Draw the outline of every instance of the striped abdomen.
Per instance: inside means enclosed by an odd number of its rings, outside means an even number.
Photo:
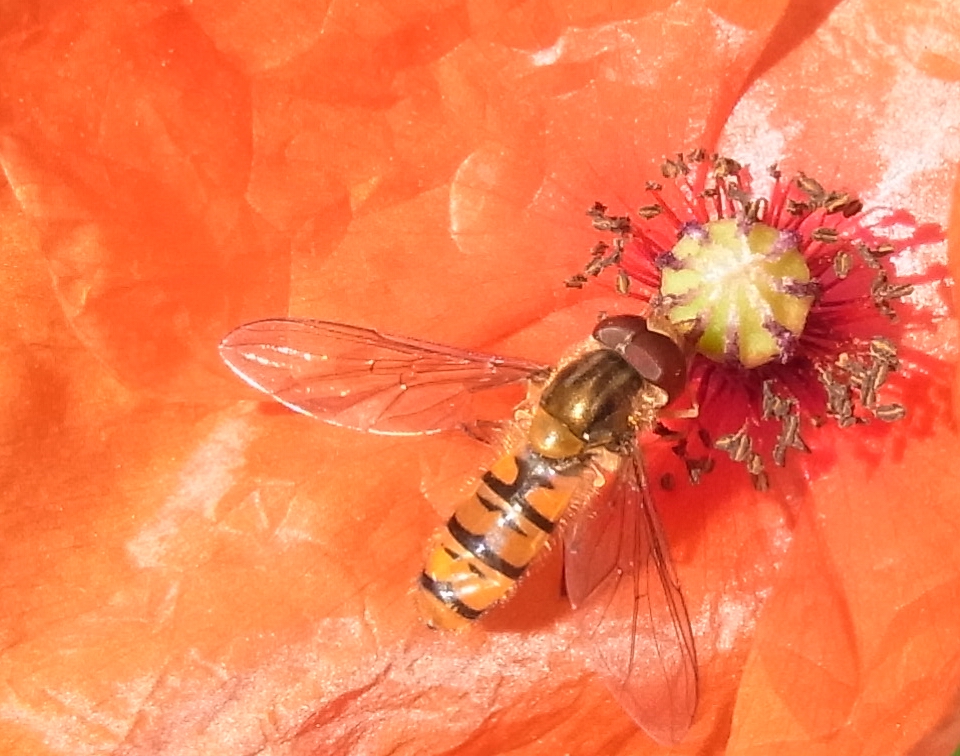
[[[546,458],[525,447],[502,457],[484,474],[476,492],[460,504],[446,525],[435,537],[419,582],[418,597],[424,620],[431,626],[443,629],[456,629],[464,626],[505,597],[546,542],[566,508],[579,482],[580,465]]]

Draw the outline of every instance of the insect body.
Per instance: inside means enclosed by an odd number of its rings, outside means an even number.
[[[656,411],[673,397],[666,392],[682,390],[685,368],[682,352],[668,337],[649,331],[643,319],[622,317],[601,322],[594,334],[597,347],[571,360],[555,374],[542,391],[524,440],[483,475],[477,492],[459,506],[437,539],[420,579],[421,608],[430,625],[450,629],[460,628],[505,596],[549,538],[586,474],[613,473],[635,452],[634,441],[639,426],[651,426]]]
[[[418,586],[418,599],[426,622],[441,629],[461,629],[506,597],[561,522],[564,526],[566,591],[593,643],[601,669],[618,700],[646,731],[661,742],[677,742],[689,728],[696,702],[697,682],[693,640],[684,603],[646,482],[637,436],[654,425],[661,409],[684,390],[686,363],[679,345],[634,315],[601,319],[590,340],[552,370],[544,365],[446,347],[337,323],[305,320],[266,320],[245,325],[230,333],[219,346],[224,360],[241,378],[297,411],[337,425],[374,433],[419,434],[468,428],[477,415],[473,402],[482,390],[522,381],[544,384],[532,406],[522,404],[516,417],[520,432],[434,538]],[[572,501],[582,505],[570,523],[564,520]]]
[[[581,463],[548,458],[538,453],[527,443],[501,457],[482,477],[480,485],[470,498],[460,504],[443,529],[436,536],[418,583],[418,597],[422,615],[430,626],[445,629],[461,629],[506,596],[547,541],[567,507],[579,481],[575,473]]]

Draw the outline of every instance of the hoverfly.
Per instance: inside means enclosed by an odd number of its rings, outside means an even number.
[[[240,378],[290,408],[333,425],[376,434],[413,435],[468,429],[476,416],[472,403],[479,392],[516,383],[528,383],[528,399],[516,409],[511,442],[433,539],[416,589],[424,621],[436,628],[455,630],[466,626],[506,598],[560,523],[564,528],[566,592],[589,635],[608,686],[634,720],[654,738],[667,743],[679,741],[690,726],[698,695],[694,636],[647,482],[637,435],[654,427],[662,408],[684,391],[687,359],[676,340],[650,329],[642,316],[616,316],[600,320],[588,341],[572,350],[556,367],[450,347],[340,323],[301,319],[262,320],[238,327],[222,340],[219,354]]]

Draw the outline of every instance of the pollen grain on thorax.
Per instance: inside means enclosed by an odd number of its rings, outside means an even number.
[[[599,201],[586,211],[594,229],[605,236],[591,248],[588,263],[566,283],[578,289],[610,269],[617,292],[640,300],[650,314],[680,334],[692,353],[690,402],[699,409],[695,417],[662,433],[683,463],[692,483],[713,468],[717,452],[744,466],[754,486],[762,490],[771,485],[766,462],[784,467],[795,454],[809,454],[808,436],[828,422],[845,429],[874,421],[893,422],[907,415],[903,403],[885,398],[890,380],[901,367],[898,350],[913,283],[898,278],[891,258],[904,249],[921,243],[919,238],[886,239],[880,223],[867,218],[862,201],[848,192],[828,190],[819,180],[800,172],[788,180],[776,165],[767,170],[768,191],[758,197],[750,170],[733,159],[696,149],[663,162],[662,180],[646,183],[647,199],[632,214],[615,214]]]

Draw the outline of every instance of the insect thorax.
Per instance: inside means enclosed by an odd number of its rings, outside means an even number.
[[[638,410],[644,416],[643,404],[657,403],[658,397],[648,396],[648,388],[656,392],[618,353],[610,349],[597,349],[585,353],[563,366],[543,390],[530,430],[530,444],[538,453],[554,458],[570,457],[598,447],[619,448],[632,439],[636,432]]]

